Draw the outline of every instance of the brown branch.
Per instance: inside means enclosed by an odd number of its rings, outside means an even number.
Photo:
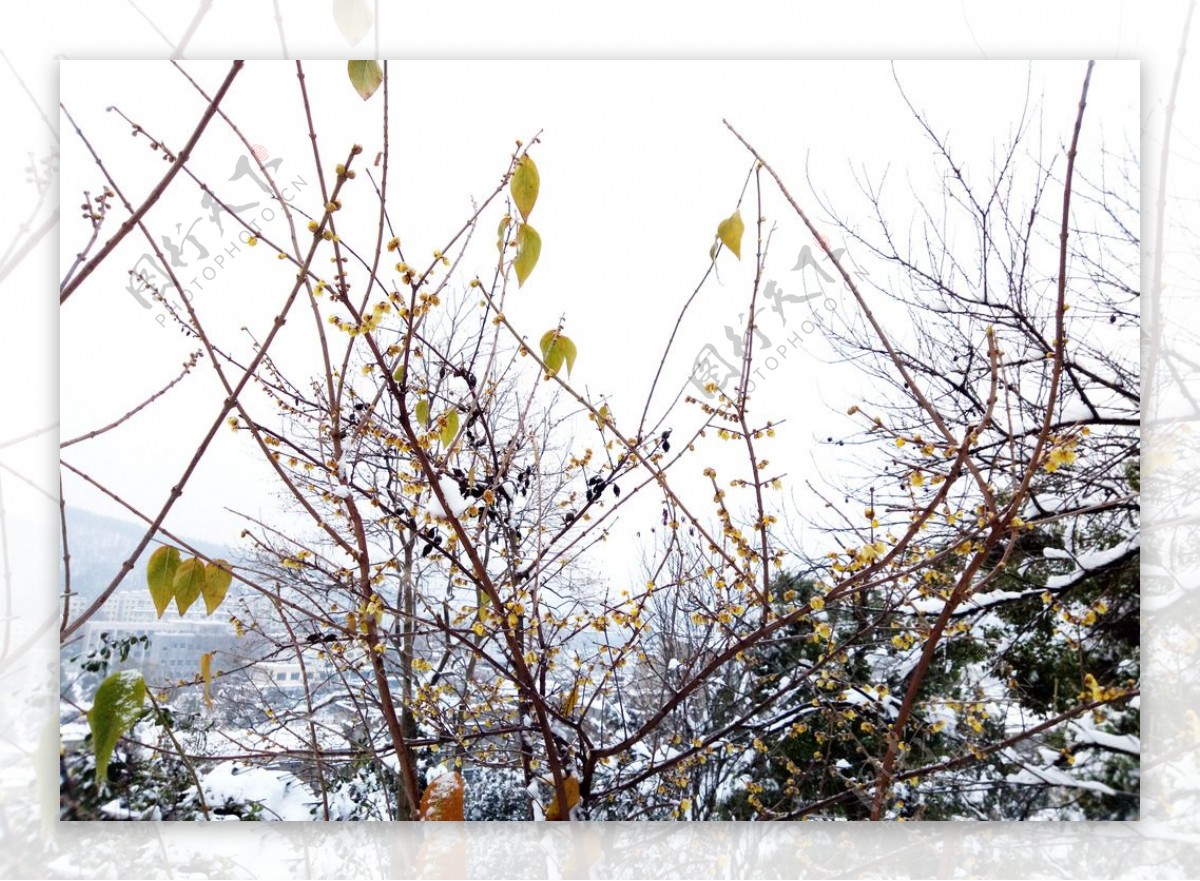
[[[70,551],[69,552],[65,497],[60,472],[59,506],[62,546],[62,556],[64,571],[64,584],[62,614],[60,628],[60,632],[65,629],[69,620],[70,602],[72,593],[71,584]]]
[[[994,566],[991,574],[976,584],[975,578],[987,557],[998,545],[1008,530],[1009,519],[996,519],[986,538],[964,571],[926,639],[921,656],[911,678],[899,711],[889,730],[885,755],[879,768],[871,811],[871,820],[880,820],[883,800],[893,776],[893,768],[906,727],[942,636],[956,609],[997,572],[1002,571],[1016,544],[1015,533],[1010,539],[1004,551],[1001,561]],[[987,408],[980,430],[990,422],[997,400],[1000,355],[993,330],[989,329],[988,338],[992,380]],[[970,446],[965,442],[963,449],[964,453]]]
[[[245,63],[239,60],[234,62],[224,81],[207,108],[186,144],[170,164],[170,168],[144,201],[99,250],[60,291],[60,305],[65,302],[141,220],[152,206],[158,201],[187,161],[204,131],[215,114],[218,106]]]
[[[1040,468],[1041,454],[1049,437],[1054,417],[1057,392],[1062,373],[1066,340],[1064,328],[1067,248],[1069,229],[1069,211],[1073,169],[1093,62],[1089,62],[1082,89],[1068,160],[1064,189],[1062,227],[1060,239],[1058,301],[1056,312],[1056,332],[1055,359],[1042,427],[1020,485],[1004,513],[994,523],[986,540],[964,571],[950,599],[944,607],[927,640],[898,715],[889,732],[887,749],[876,780],[871,812],[871,820],[881,820],[884,798],[889,790],[899,746],[916,700],[943,633],[955,609],[979,586],[972,583],[985,558],[999,543],[1012,519],[1026,499],[1033,477]],[[996,384],[999,362],[994,333],[988,331],[993,380],[986,423],[996,402]],[[1015,546],[1015,539],[1009,541],[1002,559],[992,572],[1001,570]]]
[[[145,400],[109,424],[60,443],[60,450],[80,442],[91,439],[116,428],[166,393],[188,375],[200,353],[196,351],[184,364],[181,373]]]
[[[948,444],[956,447],[958,442],[942,415],[923,392],[892,343],[891,339],[867,302],[861,290],[836,253],[792,195],[776,171],[761,155],[726,119],[722,121],[730,131],[763,166],[771,174],[783,196],[799,217],[837,270],[856,302],[861,312],[884,347],[893,365],[906,384],[909,393],[920,407],[929,417]],[[994,509],[993,495],[987,481],[971,460],[966,463],[989,509]]]
[[[81,615],[62,632],[60,640],[66,640],[102,607],[133,567],[137,559],[159,529],[189,480],[216,434],[232,410],[238,406],[238,398],[263,361],[286,320],[287,315],[305,281],[307,268],[315,257],[321,239],[320,234],[327,225],[331,208],[328,204],[296,281],[272,324],[271,329],[235,387],[223,403],[212,425],[200,443],[177,483],[172,488],[168,498],[148,530],[107,587]]]

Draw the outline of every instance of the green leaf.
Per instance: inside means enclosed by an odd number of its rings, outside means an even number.
[[[375,92],[383,81],[383,71],[377,60],[348,60],[348,73],[351,83],[365,101],[369,99]]]
[[[140,716],[146,692],[145,682],[140,672],[126,670],[113,673],[106,678],[97,689],[93,705],[87,715],[89,727],[91,731],[96,759],[96,784],[98,789],[106,779],[108,765],[117,743],[123,734],[132,728]]]
[[[718,226],[717,235],[721,242],[740,260],[740,248],[744,230],[744,224],[738,209],[729,217],[722,221]]]
[[[397,384],[403,384],[405,373],[405,368],[403,362],[394,369],[392,376],[394,380]]]
[[[510,183],[510,190],[513,200],[523,219],[527,221],[537,199],[540,186],[540,177],[536,165],[530,156],[526,153],[519,161]]]
[[[155,550],[148,561],[146,575],[150,594],[160,620],[174,596],[174,577],[180,561],[180,551],[176,548],[164,545]]]
[[[517,274],[519,287],[524,283],[536,265],[540,256],[541,242],[539,234],[529,224],[525,223],[519,226],[517,232],[517,253],[513,263]]]
[[[201,594],[206,582],[205,566],[203,562],[195,558],[191,558],[180,563],[176,571],[173,583],[173,589],[178,612],[181,617],[185,615],[187,610],[191,605]]]
[[[552,376],[557,374],[565,361],[568,373],[571,373],[577,352],[575,344],[557,330],[546,331],[540,341],[540,348],[549,373]]]
[[[333,15],[336,23],[349,45],[355,45],[368,33],[373,22],[373,15],[366,0],[333,0]]]
[[[446,414],[445,423],[439,435],[439,439],[444,447],[448,447],[453,441],[458,432],[459,422],[459,418],[457,410],[453,409]]]
[[[428,427],[430,420],[430,405],[428,399],[420,399],[417,404],[415,414],[418,421],[423,427]]]
[[[207,614],[211,616],[220,605],[225,597],[232,580],[232,571],[229,563],[221,558],[211,562],[205,566],[205,581],[202,593],[206,606]]]
[[[502,253],[504,248],[505,234],[507,229],[510,224],[512,219],[510,215],[505,215],[499,223],[497,233],[498,233],[497,246],[498,250]]]

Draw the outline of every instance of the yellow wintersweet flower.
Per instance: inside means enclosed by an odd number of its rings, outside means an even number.
[[[1044,466],[1046,471],[1053,472],[1065,465],[1073,464],[1077,458],[1077,453],[1071,447],[1059,447],[1052,450],[1049,455]]]

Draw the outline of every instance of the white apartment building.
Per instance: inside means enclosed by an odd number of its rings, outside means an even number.
[[[237,637],[226,616],[206,617],[202,604],[189,610],[182,619],[171,606],[159,620],[149,593],[144,590],[131,589],[116,592],[100,611],[84,625],[80,658],[84,659],[103,645],[103,636],[107,635],[109,642],[140,636],[149,637],[149,645],[135,644],[124,663],[115,657],[111,658],[109,669],[139,669],[149,679],[166,684],[181,680],[191,680],[199,671],[201,656],[208,652],[217,652],[218,666],[229,666],[229,661],[221,662],[221,654],[236,651]]]

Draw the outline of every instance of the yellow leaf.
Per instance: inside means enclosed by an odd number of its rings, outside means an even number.
[[[530,156],[526,153],[519,161],[510,183],[510,190],[513,200],[523,219],[527,221],[537,199],[540,186],[540,177],[536,165]]]
[[[419,809],[419,818],[423,821],[464,821],[463,799],[464,795],[464,785],[462,776],[457,772],[448,772],[436,778],[428,784],[421,798]]]
[[[561,711],[564,716],[570,716],[578,700],[579,688],[579,682],[577,679],[562,702]]]
[[[580,802],[580,795],[579,782],[573,775],[569,775],[563,781],[567,805],[565,813],[561,815],[556,795],[544,814],[547,821],[557,820],[566,815]]]
[[[418,421],[423,427],[428,427],[430,420],[430,406],[427,399],[422,399],[418,401],[415,414]]]
[[[200,671],[204,686],[204,699],[207,706],[211,708],[213,705],[210,692],[211,682],[212,676],[211,665],[214,653],[212,652],[203,653],[200,659]]]
[[[511,222],[511,216],[505,215],[501,220],[498,226],[497,235],[498,233],[497,244],[498,251],[503,252],[506,231]]]
[[[173,591],[179,615],[184,616],[191,605],[201,594],[206,582],[205,566],[203,562],[196,558],[192,558],[180,563],[176,569],[173,581]]]
[[[517,246],[517,252],[513,265],[517,274],[519,288],[532,272],[538,261],[540,255],[541,243],[540,235],[528,223],[523,223],[518,227],[516,236]]]
[[[489,595],[480,587],[476,587],[477,599],[477,617],[480,624],[485,623],[486,619],[487,609],[491,607],[491,600]]]
[[[453,441],[458,432],[459,422],[458,411],[453,409],[447,413],[445,420],[445,424],[439,435],[439,439],[444,447],[448,447]]]
[[[545,333],[540,341],[540,348],[549,374],[553,376],[559,371],[565,362],[569,376],[570,375],[577,352],[575,344],[556,329]]]
[[[180,553],[178,549],[164,545],[155,550],[147,564],[147,583],[158,617],[161,618],[174,595],[173,587],[175,574],[180,561]]]
[[[348,60],[348,75],[353,86],[364,100],[369,99],[379,87],[383,80],[383,71],[377,60]]]
[[[208,616],[212,614],[221,604],[232,581],[232,572],[229,563],[221,558],[211,562],[205,566],[205,581],[202,591]]]
[[[740,214],[740,210],[736,210],[732,215],[721,222],[718,227],[717,235],[721,242],[740,260],[740,249],[744,228],[744,224]]]

